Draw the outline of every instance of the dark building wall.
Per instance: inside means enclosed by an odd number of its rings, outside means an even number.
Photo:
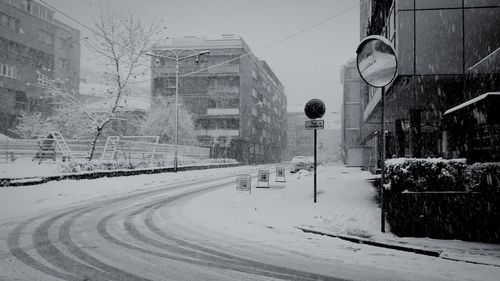
[[[392,26],[396,29],[396,47],[398,55],[398,75],[432,75],[465,74],[470,66],[471,67],[500,46],[500,30],[496,27],[500,25],[500,3],[496,1],[491,2],[478,0],[474,1],[465,1],[462,8],[462,0],[446,1],[441,0],[435,1],[410,1],[396,1],[396,9],[391,11],[389,18],[396,18],[397,25]]]
[[[470,70],[480,61],[500,47],[500,29],[500,2],[483,0],[439,0],[435,1],[411,0],[398,0],[394,1],[372,1],[370,19],[366,34],[377,34],[385,36],[394,44],[398,59],[398,74],[393,84],[386,88],[386,121],[392,134],[396,132],[396,122],[404,122],[412,128],[406,128],[406,156],[441,156],[445,154],[442,133],[442,114],[448,109],[489,91],[499,91],[498,74],[485,72],[473,74]],[[366,107],[370,109],[365,114],[365,122],[376,122],[380,106],[377,100],[372,99],[367,103],[376,105]],[[418,111],[420,124],[411,121],[412,111],[414,119]],[[391,151],[396,151],[395,142],[390,140]],[[361,15],[367,14],[365,10]]]

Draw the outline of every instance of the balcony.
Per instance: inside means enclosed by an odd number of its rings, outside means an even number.
[[[208,89],[208,93],[225,93],[238,94],[240,89],[239,88],[238,86],[209,86]]]
[[[216,138],[222,136],[239,136],[239,130],[235,129],[211,129],[207,130],[201,129],[203,130],[197,130],[196,132],[198,136],[210,136],[214,138]]]
[[[239,108],[208,108],[207,111],[207,115],[238,115],[239,113]]]

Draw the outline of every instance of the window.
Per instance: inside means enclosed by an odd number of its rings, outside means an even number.
[[[53,44],[53,35],[43,30],[39,30],[38,35],[38,39],[42,42],[46,44],[51,45]]]
[[[238,108],[239,106],[239,98],[215,97],[217,98],[210,98],[208,101],[208,108]]]
[[[253,68],[252,70],[252,77],[255,79],[259,78],[257,77],[257,73]]]
[[[0,26],[4,27],[16,32],[16,33],[20,31],[20,22],[19,20],[15,18],[2,13],[0,13]]]
[[[32,3],[31,12],[34,15],[38,16],[40,11],[40,8],[38,4],[34,3]]]
[[[449,9],[447,10],[421,10],[417,11],[415,20],[416,24],[415,28],[416,32],[415,37],[415,58],[416,74],[458,74],[463,73],[462,15],[462,11],[457,9]]]
[[[18,91],[16,91],[15,94],[15,106],[14,104],[15,109],[18,109],[25,110],[27,106],[28,102],[28,98],[26,97],[26,93]]]
[[[0,63],[0,76],[4,76],[12,78],[17,78],[17,70],[16,66]]]
[[[252,96],[256,98],[257,98],[258,94],[255,88],[252,88]]]
[[[256,117],[257,117],[258,113],[257,115],[257,108],[256,107],[252,107],[252,115]]]
[[[48,76],[40,73],[37,73],[37,84],[45,86],[49,86],[51,85],[50,80]]]
[[[59,59],[59,67],[64,70],[67,68],[68,64],[66,59],[60,58]]]
[[[66,90],[66,86],[65,82],[59,81],[55,81],[54,84],[55,87],[62,90]]]

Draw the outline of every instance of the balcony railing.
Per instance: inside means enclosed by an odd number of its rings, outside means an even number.
[[[207,130],[203,129],[201,130],[197,130],[197,135],[200,136],[210,136],[216,138],[222,136],[239,136],[239,130],[237,129],[209,129]]]
[[[238,115],[239,113],[239,108],[208,108],[207,111],[207,115]]]
[[[238,86],[209,86],[208,88],[208,92],[211,93],[235,93],[235,94],[239,93],[239,89],[240,90]]]

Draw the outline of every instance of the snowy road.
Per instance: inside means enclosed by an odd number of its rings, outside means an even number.
[[[148,191],[116,198],[89,203],[76,207],[62,209],[22,221],[3,224],[0,230],[2,241],[0,280],[207,280],[267,280],[271,279],[298,280],[340,280],[333,277],[337,269],[344,277],[354,270],[359,272],[360,268],[338,268],[334,265],[322,264],[300,256],[293,256],[293,252],[281,252],[277,250],[263,249],[234,241],[218,241],[212,237],[205,236],[190,225],[183,225],[182,220],[172,217],[172,211],[189,198],[211,190],[234,185],[234,175],[223,179],[194,183],[181,184],[158,190]],[[379,277],[387,281],[388,275]]]
[[[0,227],[0,280],[426,280],[420,273],[378,267],[376,262],[372,264],[340,261],[335,251],[330,251],[332,257],[318,256],[305,253],[303,249],[309,238],[306,233],[295,238],[296,243],[303,241],[301,246],[294,247],[285,243],[270,245],[263,236],[262,241],[248,240],[233,234],[239,231],[225,229],[232,226],[239,227],[238,223],[232,222],[220,223],[220,229],[207,228],[207,219],[201,223],[199,213],[209,207],[207,200],[218,196],[219,200],[212,200],[214,205],[221,205],[226,199],[218,193],[234,189],[235,176],[237,170],[229,170],[216,172],[206,171],[207,175],[190,178],[184,173],[184,181],[165,183],[154,188],[137,190],[129,193],[121,193],[112,198],[98,197],[82,203],[61,205],[51,210],[7,220]],[[420,262],[424,259],[434,263],[433,259],[407,254],[397,254],[394,258],[404,258],[410,263]],[[373,253],[379,257],[392,256],[396,253],[379,250]],[[135,177],[126,177],[115,182],[124,184],[124,179],[130,181],[139,180]],[[328,244],[343,243],[344,247],[352,247],[344,242],[328,240]],[[445,278],[433,276],[431,280],[456,279],[452,276]]]

